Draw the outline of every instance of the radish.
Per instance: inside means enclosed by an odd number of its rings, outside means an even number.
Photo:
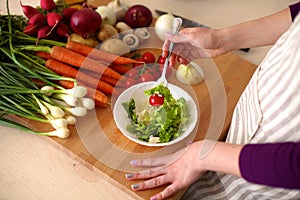
[[[92,9],[88,8],[81,8],[81,9],[77,11],[71,16],[70,21],[70,26],[73,32],[74,32],[80,35],[84,38],[86,38],[90,36],[95,34],[95,32],[99,30],[101,26],[102,22],[102,18],[101,17],[97,12]]]
[[[47,11],[51,11],[55,9],[56,7],[56,5],[54,1],[52,0],[40,0],[40,5],[43,10]]]
[[[55,26],[62,21],[62,17],[59,13],[51,12],[49,14],[48,12],[46,19],[47,17],[47,23],[50,27],[54,27]]]
[[[20,4],[22,8],[24,16],[25,15],[29,20],[34,14],[39,13],[39,11],[35,8],[31,6],[27,5],[23,5],[21,1],[20,0]]]
[[[70,30],[69,28],[66,24],[62,23],[59,23],[56,28],[56,34],[61,37],[65,37],[69,38],[70,37],[69,32],[70,34]]]
[[[45,23],[46,19],[45,15],[43,15],[43,14],[39,12],[39,13],[34,14],[29,20],[28,24],[34,25],[38,25],[36,26],[40,27]]]
[[[24,27],[23,32],[26,34],[31,36],[35,36],[38,32],[39,28],[37,25],[29,24],[28,25]]]
[[[72,15],[77,11],[79,10],[77,8],[73,8],[69,7],[71,8],[65,8],[62,13],[63,20],[67,22],[69,22]]]
[[[38,41],[41,39],[44,39],[49,38],[52,32],[51,32],[52,30],[50,26],[46,25],[44,26],[39,29],[37,34],[38,34],[37,36],[36,45],[38,45]]]

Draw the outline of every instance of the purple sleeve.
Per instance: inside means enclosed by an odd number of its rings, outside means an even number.
[[[290,5],[289,6],[290,11],[293,22],[296,16],[299,12],[300,8],[300,2]]]
[[[239,160],[239,164],[242,177],[248,181],[253,183],[262,184],[274,187],[279,187],[293,189],[300,189],[300,143],[285,142],[287,143],[253,144],[248,144],[244,146],[241,152]]]

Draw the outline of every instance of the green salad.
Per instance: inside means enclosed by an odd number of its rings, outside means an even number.
[[[127,131],[135,135],[138,139],[152,143],[166,143],[180,136],[184,130],[183,129],[183,125],[187,123],[189,119],[189,115],[188,108],[186,102],[184,98],[175,99],[168,88],[161,84],[157,86],[148,90],[144,91],[145,95],[149,98],[148,106],[144,110],[140,112],[136,112],[135,100],[132,98],[127,102],[121,103],[128,114],[128,117],[132,120],[126,127]]]

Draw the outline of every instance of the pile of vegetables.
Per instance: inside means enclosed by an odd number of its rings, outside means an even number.
[[[84,116],[88,109],[94,109],[94,103],[91,99],[86,97],[87,91],[86,87],[78,86],[76,80],[72,78],[59,76],[44,65],[44,61],[30,52],[22,50],[22,46],[32,44],[35,46],[36,39],[21,32],[26,23],[22,16],[1,15],[0,22],[1,30],[0,35],[1,39],[0,48],[1,55],[0,72],[0,125],[8,126],[21,129],[31,133],[42,135],[55,136],[63,138],[68,137],[70,133],[67,125],[73,125],[76,121],[75,116]],[[36,131],[29,128],[20,123],[15,122],[8,117],[12,115],[21,117],[51,124],[54,130],[43,132]],[[73,82],[73,88],[66,89],[57,83],[61,81]],[[44,40],[40,42],[45,45],[62,45],[58,41]]]
[[[117,93],[114,86],[122,76],[125,73],[130,69],[128,65],[138,62],[132,59],[104,52],[82,44],[70,41],[66,42],[59,41],[52,39],[38,38],[38,35],[31,36],[23,32],[30,22],[27,17],[10,14],[7,1],[7,15],[0,15],[0,83],[0,125],[8,126],[16,128],[32,133],[41,135],[54,136],[65,138],[69,136],[70,132],[67,126],[76,124],[76,117],[82,117],[86,115],[89,110],[94,109],[95,106],[106,107],[110,106],[110,95]],[[15,117],[18,117],[51,124],[53,129],[45,132],[41,132],[27,126],[21,122],[16,122]],[[26,11],[31,10],[27,6]]]

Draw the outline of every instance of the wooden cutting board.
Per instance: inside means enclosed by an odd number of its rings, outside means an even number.
[[[44,137],[56,146],[67,153],[74,158],[81,161],[92,170],[97,170],[103,174],[103,178],[112,183],[117,188],[128,193],[136,199],[147,199],[154,194],[162,190],[164,187],[135,193],[131,189],[131,184],[136,182],[130,182],[125,179],[125,172],[138,170],[129,165],[130,159],[165,155],[175,151],[184,146],[188,140],[199,140],[205,138],[208,130],[214,126],[210,127],[212,121],[221,123],[222,131],[211,138],[222,140],[226,137],[226,133],[229,127],[234,108],[242,92],[249,81],[257,66],[244,60],[237,56],[232,54],[228,54],[212,59],[203,59],[199,61],[205,75],[205,81],[192,87],[181,84],[175,78],[174,73],[169,79],[171,82],[183,88],[196,100],[199,111],[199,120],[197,126],[192,135],[181,143],[174,146],[165,148],[159,147],[149,147],[138,144],[129,140],[118,130],[113,119],[112,110],[113,105],[109,108],[97,108],[93,111],[90,111],[86,117],[78,118],[78,123],[75,127],[70,127],[71,135],[68,139],[63,139],[51,137]],[[220,121],[214,121],[212,112],[216,104],[222,105],[213,112],[226,111],[224,118],[220,117]],[[153,50],[158,56],[161,51],[158,49],[149,48],[156,42],[161,46],[161,41],[151,41],[151,45],[144,44],[144,51]],[[32,122],[32,125],[41,130],[46,130],[50,127],[40,123]],[[184,191],[180,191],[173,198],[179,199]],[[226,100],[222,103],[222,92]],[[218,113],[214,117],[218,117]],[[223,85],[220,89],[220,84]]]

